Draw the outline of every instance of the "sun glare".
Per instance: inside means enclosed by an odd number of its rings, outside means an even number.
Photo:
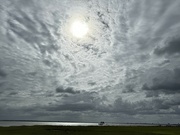
[[[78,20],[74,22],[73,22],[71,26],[71,29],[70,30],[73,36],[77,38],[82,38],[87,34],[89,29],[88,30],[88,25],[83,21]]]

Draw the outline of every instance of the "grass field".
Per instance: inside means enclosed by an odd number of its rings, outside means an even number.
[[[20,126],[16,127],[0,127],[0,135],[180,135],[180,127],[148,127],[122,126],[87,126],[89,127],[83,126]]]

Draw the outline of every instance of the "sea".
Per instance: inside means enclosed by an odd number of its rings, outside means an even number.
[[[60,126],[98,126],[98,123],[86,123],[70,122],[41,122],[37,121],[39,122],[34,121],[36,122],[32,121],[0,121],[0,126],[2,127],[17,126],[28,126],[41,125],[45,125]]]
[[[48,122],[32,121],[0,121],[0,127],[18,126],[28,126],[41,125],[45,125],[60,126],[99,126],[99,124],[97,123],[88,123],[72,122]],[[136,124],[132,123],[118,124],[110,123],[106,123],[103,125],[108,126],[157,126],[157,124],[145,124],[147,123],[143,124],[135,123]]]

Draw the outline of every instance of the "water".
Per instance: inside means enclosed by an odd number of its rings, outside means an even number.
[[[79,123],[65,122],[31,122],[27,121],[29,122],[23,121],[0,121],[0,126],[6,127],[11,126],[26,126],[41,125],[45,125],[60,126],[96,126],[99,124],[97,123]]]
[[[38,122],[22,121],[0,121],[0,126],[6,127],[11,126],[26,126],[41,125],[45,125],[60,126],[98,126],[98,123],[79,123],[75,122],[77,123],[73,122]],[[132,124],[134,123],[119,124],[109,123],[105,123],[105,126],[158,126],[158,124],[148,124],[140,123],[138,124],[139,123]],[[166,126],[164,125],[166,124],[162,125],[162,126]]]

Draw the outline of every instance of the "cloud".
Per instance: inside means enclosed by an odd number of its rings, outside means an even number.
[[[170,63],[170,60],[166,59],[164,60],[160,63],[159,62],[159,66],[163,66]]]
[[[167,43],[166,42],[166,46],[159,48],[161,47],[157,47],[154,51],[155,54],[158,55],[172,55],[179,54],[180,52],[180,37],[176,38],[174,38],[170,41]]]
[[[180,99],[179,101],[178,96],[175,97],[171,99],[159,98],[155,98],[150,101],[146,100],[144,100],[132,103],[131,102],[122,100],[122,98],[117,99],[114,104],[114,108],[112,112],[118,113],[122,113],[130,115],[144,114],[145,115],[162,114],[179,114],[179,111],[178,106],[180,102]]]
[[[179,34],[180,25],[179,10],[180,1],[174,0],[160,0],[156,1],[142,0],[107,0],[89,0],[81,1],[63,0],[59,1],[55,0],[42,0],[44,1],[22,0],[14,1],[8,0],[4,1],[0,0],[0,60],[3,66],[0,66],[0,107],[1,109],[0,118],[36,119],[89,121],[93,120],[98,121],[102,120],[131,122],[143,121],[158,121],[161,115],[167,115],[160,121],[177,121],[179,110],[178,101],[179,91],[179,65],[180,61],[179,56]],[[80,18],[86,22],[89,26],[90,30],[86,37],[76,40],[69,31],[69,27],[75,18]]]
[[[134,89],[133,90],[134,86],[133,84],[128,84],[123,91],[125,93],[132,93],[136,91]]]
[[[95,109],[93,104],[87,103],[75,103],[73,104],[66,104],[54,106],[48,107],[48,111],[66,111],[64,110],[73,111],[83,111],[94,110]]]
[[[61,86],[57,88],[56,87],[56,92],[59,93],[64,93],[75,94],[79,94],[80,92],[81,91],[76,91],[71,87],[69,87],[65,88]]]
[[[10,92],[9,95],[12,96],[17,95],[19,93],[17,92]]]
[[[4,73],[4,71],[0,69],[0,77],[6,77],[7,75],[5,71]]]
[[[165,70],[164,71],[160,73],[162,74],[157,75],[157,77],[153,78],[152,83],[151,85],[147,84],[144,84],[142,88],[142,89],[147,91],[150,92],[152,91],[158,93],[158,92],[162,92],[168,94],[168,93],[170,94],[179,93],[180,91],[180,69],[178,68],[176,69],[172,70],[174,71],[168,70],[169,71]]]

